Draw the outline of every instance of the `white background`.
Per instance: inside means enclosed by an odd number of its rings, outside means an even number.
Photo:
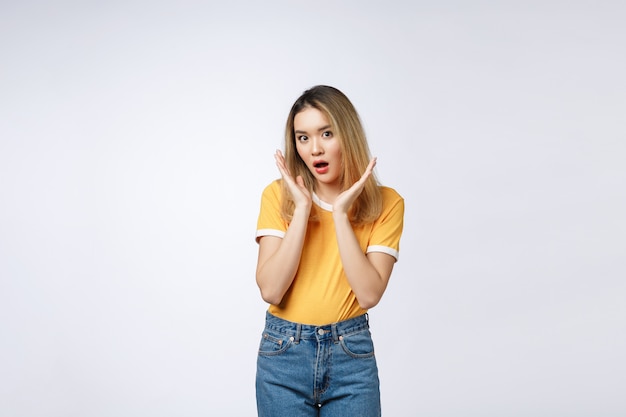
[[[254,383],[256,352],[266,308],[254,283],[256,221],[262,188],[278,176],[271,154],[282,145],[283,128],[290,105],[305,89],[320,83],[337,86],[351,98],[364,120],[381,181],[403,194],[407,208],[400,258],[383,301],[370,313],[382,384],[384,416],[573,416],[614,417],[626,415],[626,128],[626,6],[620,1],[465,2],[297,1],[69,1],[1,1],[0,8],[0,416],[5,417],[255,416]]]

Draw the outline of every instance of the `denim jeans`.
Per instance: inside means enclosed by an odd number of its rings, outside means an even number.
[[[325,417],[379,417],[381,413],[378,373],[367,315],[332,324],[321,326],[303,325],[284,320],[267,313],[266,324],[261,340],[257,359],[256,392],[258,417],[304,417],[308,416]]]

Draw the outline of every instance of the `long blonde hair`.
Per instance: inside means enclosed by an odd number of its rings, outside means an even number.
[[[346,190],[358,181],[367,168],[371,157],[364,130],[359,116],[355,108],[348,98],[341,91],[331,86],[319,85],[307,90],[295,101],[288,115],[285,132],[285,157],[287,166],[294,178],[301,175],[308,190],[314,193],[316,186],[315,178],[297,152],[295,142],[294,121],[296,114],[307,108],[314,108],[326,115],[330,122],[331,127],[340,139],[340,143],[342,159],[342,173],[340,179],[342,190]],[[372,222],[378,218],[382,210],[382,196],[377,179],[373,172],[366,183],[362,192],[353,204],[350,211],[350,221],[355,224],[364,224]],[[283,183],[283,198],[281,204],[281,214],[287,221],[291,220],[295,206],[287,187]],[[317,218],[312,212],[312,219]]]

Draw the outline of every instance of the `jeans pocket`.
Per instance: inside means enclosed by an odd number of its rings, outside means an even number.
[[[340,343],[344,351],[350,356],[354,358],[369,358],[374,356],[374,347],[370,331],[367,329],[349,334],[343,335],[339,337]]]
[[[289,337],[285,335],[272,333],[265,331],[262,336],[259,348],[258,355],[268,356],[272,356],[281,354],[289,348],[293,342],[293,337]]]

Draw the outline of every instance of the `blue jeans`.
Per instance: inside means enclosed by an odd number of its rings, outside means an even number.
[[[363,315],[349,320],[322,326],[303,325],[284,320],[267,313],[266,324],[260,344],[257,362],[256,387],[257,408],[259,417],[304,417],[308,416],[325,417],[379,417],[381,412],[378,371],[367,316]]]

